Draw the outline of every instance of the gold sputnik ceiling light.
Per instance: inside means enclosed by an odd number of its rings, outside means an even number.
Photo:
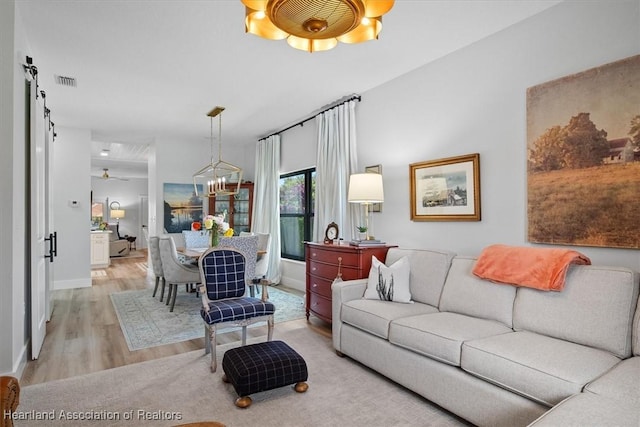
[[[241,0],[246,8],[245,28],[247,32],[272,40],[281,40],[286,38],[289,45],[294,48],[311,52],[329,50],[336,46],[339,41],[345,43],[359,43],[377,38],[382,28],[382,16],[393,7],[394,0]]]

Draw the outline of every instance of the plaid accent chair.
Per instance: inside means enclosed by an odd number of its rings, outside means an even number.
[[[216,332],[218,328],[234,326],[242,326],[242,346],[246,345],[246,329],[248,325],[261,321],[266,321],[268,328],[267,342],[272,340],[275,307],[273,303],[267,301],[268,295],[265,284],[263,284],[262,299],[244,296],[246,292],[246,280],[245,276],[246,260],[243,253],[235,249],[214,247],[204,252],[199,261],[199,266],[202,284],[200,290],[203,304],[201,315],[205,323],[205,354],[211,351],[211,371],[215,372],[217,368],[216,353]]]

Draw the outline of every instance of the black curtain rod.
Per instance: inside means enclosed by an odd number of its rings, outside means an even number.
[[[305,122],[311,120],[320,114],[324,113],[333,109],[341,105],[353,100],[361,101],[361,95],[353,95],[348,98],[338,102],[330,107],[324,109],[298,122],[278,131],[271,134],[265,137],[260,138],[259,141],[265,140],[266,139],[277,134],[279,134],[291,129],[297,126],[303,126]]]

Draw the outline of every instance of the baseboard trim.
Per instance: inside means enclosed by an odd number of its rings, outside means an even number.
[[[58,280],[54,281],[53,285],[53,289],[55,290],[70,289],[77,288],[92,287],[92,282],[90,277],[86,278],[69,280]]]
[[[5,376],[12,376],[20,380],[23,374],[26,367],[27,359],[26,361],[26,356],[28,344],[24,344],[22,348],[18,357],[14,363],[12,367],[13,371],[9,372],[0,373],[0,375]]]

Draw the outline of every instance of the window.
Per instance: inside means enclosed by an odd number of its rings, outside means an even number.
[[[312,240],[315,193],[315,168],[281,175],[279,182],[280,212],[281,246],[281,257],[290,259],[304,260],[304,242]]]

